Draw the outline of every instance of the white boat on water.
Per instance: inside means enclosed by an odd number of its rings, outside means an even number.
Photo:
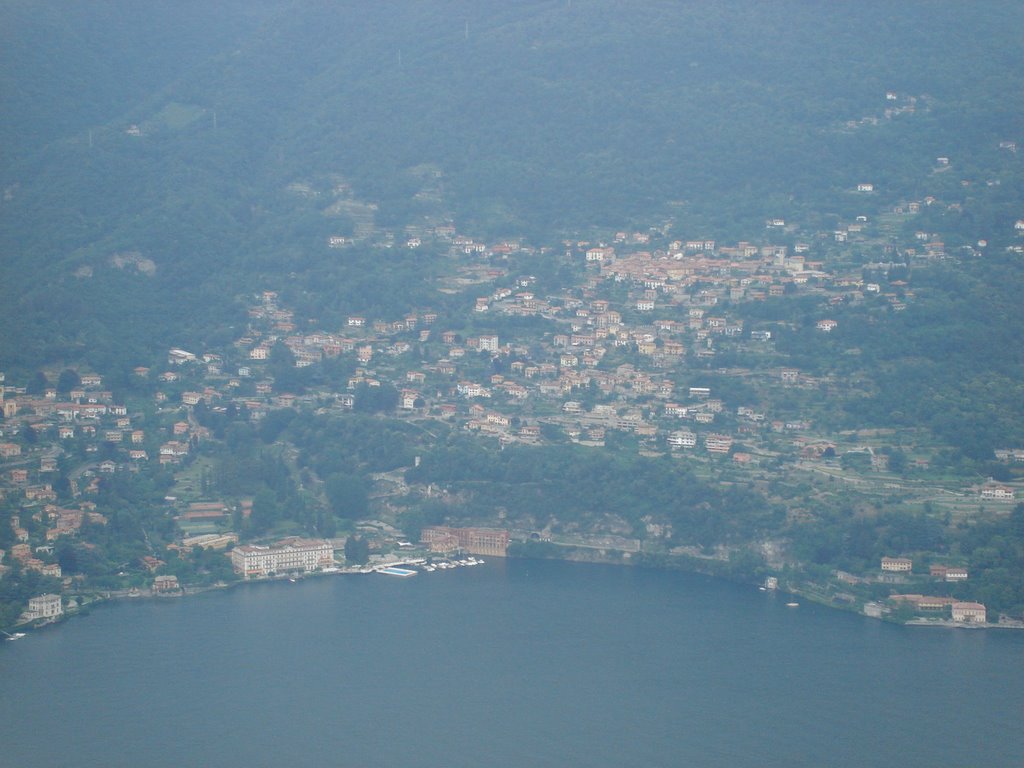
[[[25,637],[25,633],[15,632],[17,633],[8,634],[7,639],[8,641],[12,641],[20,639]]]

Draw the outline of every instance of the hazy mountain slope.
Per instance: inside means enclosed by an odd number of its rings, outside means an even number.
[[[229,49],[286,4],[286,0],[256,0],[209,3],[192,0],[157,0],[143,3],[126,0],[92,0],[87,3],[70,2],[42,3],[25,0],[3,0],[0,8],[0,92],[4,107],[0,112],[0,140],[3,144],[5,164],[54,140],[98,127],[123,113],[135,103],[187,73],[211,56]]]
[[[39,114],[11,119],[4,128],[18,154],[4,159],[2,175],[11,194],[0,208],[0,246],[4,253],[3,320],[10,329],[0,357],[30,364],[100,350],[107,361],[204,335],[233,316],[229,298],[269,274],[298,272],[332,229],[352,224],[323,216],[330,200],[287,193],[288,184],[310,181],[321,192],[343,179],[357,199],[381,204],[376,222],[389,227],[420,220],[425,208],[412,198],[422,183],[410,169],[429,164],[444,174],[442,206],[468,231],[543,236],[663,215],[670,200],[687,202],[672,209],[682,228],[714,236],[751,237],[766,215],[813,217],[850,208],[849,187],[869,178],[878,186],[878,204],[917,194],[939,153],[985,167],[985,153],[1019,125],[1022,6],[1014,4],[948,5],[871,3],[817,9],[803,4],[616,2],[273,3],[267,0],[250,13],[241,3],[218,10],[159,3],[151,15],[120,4],[56,4],[43,11],[11,1],[2,10],[18,42],[6,51],[4,90],[27,110],[33,76],[44,106]],[[921,97],[916,115],[850,131],[845,122],[883,114],[886,90]],[[112,254],[137,251],[156,265],[152,275],[109,266]],[[79,105],[39,135],[51,141],[37,153],[30,135],[64,104]],[[142,137],[124,133],[130,122],[141,126]]]

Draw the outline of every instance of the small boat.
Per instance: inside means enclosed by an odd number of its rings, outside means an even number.
[[[794,608],[799,606],[799,602],[788,602],[787,604],[786,602],[786,607]]]
[[[8,634],[7,639],[8,641],[12,641],[20,639],[25,637],[25,633],[17,632],[16,633]]]

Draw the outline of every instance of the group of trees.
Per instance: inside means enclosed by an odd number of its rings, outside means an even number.
[[[214,467],[211,477],[211,489],[231,498],[254,497],[253,511],[249,521],[240,521],[243,534],[263,535],[281,524],[292,524],[311,532],[333,537],[340,524],[347,526],[367,515],[373,474],[412,464],[416,445],[429,434],[409,423],[357,412],[343,418],[320,415],[292,409],[276,409],[267,415],[256,430],[243,421],[235,422],[227,432],[225,444],[209,448]],[[356,397],[373,397],[386,387],[370,387]],[[286,456],[294,451],[294,465]]]
[[[881,558],[895,553],[913,556],[915,572],[926,573],[931,562],[958,562],[967,565],[970,576],[968,581],[953,584],[935,580],[914,586],[914,590],[984,603],[991,611],[1018,616],[1024,615],[1024,505],[1017,505],[1011,513],[970,524],[963,522],[952,525],[948,517],[936,513],[928,504],[923,511],[913,511],[897,506],[855,509],[849,505],[840,504],[834,508],[818,508],[812,520],[790,527],[790,552],[797,561],[806,564],[810,572],[827,574],[836,568],[855,573],[873,572],[877,569]],[[888,588],[881,588],[880,597],[888,593]]]
[[[76,370],[69,368],[62,370],[55,382],[51,382],[45,371],[38,370],[30,377],[26,385],[26,394],[41,395],[52,386],[60,394],[66,395],[81,384],[81,379]]]
[[[915,265],[910,276],[914,295],[901,312],[866,303],[826,308],[809,306],[792,331],[781,327],[776,333],[776,347],[788,364],[815,375],[831,374],[841,378],[844,385],[861,381],[860,391],[845,397],[831,418],[836,427],[890,426],[928,429],[941,441],[953,447],[977,469],[993,458],[993,450],[1024,444],[1024,355],[1015,340],[1024,334],[1024,316],[1014,288],[1024,277],[1024,267],[1014,254],[993,253],[982,259],[967,259],[957,264]],[[816,331],[813,324],[825,314],[838,320],[838,327],[828,335]]]
[[[1024,504],[1018,504],[1009,516],[988,521],[958,532],[959,547],[968,560],[971,569],[970,592],[974,599],[985,603],[989,608],[1016,616],[1024,616]]]
[[[459,438],[425,453],[419,466],[406,471],[409,482],[440,484],[452,490],[460,500],[447,511],[451,517],[493,516],[500,509],[512,519],[527,522],[540,529],[553,522],[564,528],[598,528],[609,519],[624,521],[642,538],[646,521],[672,527],[672,542],[708,546],[749,541],[779,525],[784,516],[782,509],[771,504],[759,493],[743,486],[714,484],[698,479],[684,464],[667,457],[652,459],[622,452],[598,451],[570,446],[529,447],[513,445],[500,450],[479,441]]]

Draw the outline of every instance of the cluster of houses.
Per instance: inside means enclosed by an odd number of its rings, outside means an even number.
[[[57,438],[48,450],[33,457],[33,461],[21,460],[23,446],[15,442],[0,443],[0,459],[15,459],[6,475],[9,484],[24,491],[26,498],[52,500],[57,499],[46,479],[58,471],[57,459],[68,444],[81,440],[87,455],[95,455],[94,470],[84,474],[86,485],[80,485],[76,478],[71,481],[73,495],[89,491],[88,483],[95,483],[95,473],[113,473],[121,466],[157,460],[162,464],[179,463],[197,441],[209,436],[205,429],[187,420],[178,421],[172,427],[152,435],[136,423],[126,404],[114,402],[113,393],[102,388],[102,378],[95,374],[82,374],[80,386],[63,393],[48,387],[42,393],[29,394],[24,388],[0,387],[0,398],[5,414],[5,434],[15,437],[24,428]],[[202,393],[185,392],[179,396],[183,404],[192,405],[212,396],[209,390]],[[176,366],[188,362],[188,353],[172,349],[168,359]],[[159,375],[160,383],[171,385],[180,378],[173,369]],[[167,402],[167,392],[159,391],[156,396],[158,403]],[[135,376],[149,376],[149,368],[136,368]]]
[[[914,296],[902,286],[888,294],[855,274],[834,274],[813,254],[831,239],[825,232],[790,245],[659,239],[655,233],[619,232],[607,242],[565,241],[563,255],[586,266],[581,284],[553,295],[539,294],[532,275],[512,276],[505,262],[516,253],[536,251],[514,240],[483,244],[443,224],[423,235],[444,243],[465,273],[495,285],[475,301],[475,311],[493,316],[543,318],[546,330],[537,338],[505,338],[497,332],[464,336],[456,329],[437,329],[438,314],[427,307],[390,320],[351,314],[341,329],[308,332],[273,290],[262,293],[249,309],[250,325],[230,350],[197,354],[176,347],[168,352],[166,370],[135,369],[138,376],[157,380],[156,401],[162,407],[184,406],[185,416],[158,440],[133,424],[125,406],[113,403],[99,376],[82,376],[81,387],[62,397],[50,389],[40,397],[17,396],[4,409],[58,421],[60,440],[84,438],[93,452],[103,445],[125,447],[97,464],[98,472],[116,472],[119,461],[183,463],[196,444],[210,435],[187,413],[196,407],[223,408],[232,403],[256,420],[276,408],[294,406],[298,398],[276,386],[265,372],[274,345],[285,344],[298,368],[338,356],[353,355],[359,367],[344,390],[333,393],[340,408],[352,407],[356,387],[390,382],[400,389],[399,409],[410,414],[462,419],[467,429],[493,434],[505,441],[539,441],[543,421],[580,443],[601,445],[609,430],[626,431],[676,451],[703,450],[710,454],[736,454],[733,444],[755,442],[759,431],[802,432],[812,425],[795,414],[769,415],[755,402],[728,411],[716,395],[700,385],[679,389],[680,371],[696,360],[712,366],[723,345],[770,346],[777,329],[765,324],[753,328],[742,316],[741,304],[794,293],[819,294],[825,307],[877,295],[897,306]],[[775,384],[812,388],[822,383],[792,368],[767,371],[735,369],[735,376],[766,376]],[[844,227],[848,238],[866,237],[866,216]],[[838,322],[826,316],[815,323],[819,332],[833,332]],[[21,449],[13,442],[0,445],[0,459]],[[9,477],[28,486],[28,472],[18,468]],[[42,499],[53,489],[26,487],[27,494]],[[784,219],[771,219],[769,228],[792,229]],[[424,239],[412,236],[405,246],[418,249]],[[749,461],[757,452],[740,451],[739,461]],[[480,366],[480,355],[490,356],[493,365]]]
[[[342,355],[352,355],[359,366],[344,391],[333,393],[338,407],[352,407],[357,386],[392,384],[400,390],[399,409],[412,415],[459,420],[468,430],[492,434],[504,441],[540,441],[545,423],[581,444],[602,445],[609,430],[625,431],[674,451],[696,450],[756,462],[757,453],[732,449],[735,443],[755,441],[759,432],[800,432],[809,428],[808,420],[787,414],[772,419],[756,402],[729,411],[707,386],[679,387],[679,371],[692,361],[713,362],[722,345],[771,345],[773,327],[750,327],[738,306],[801,291],[820,294],[824,303],[858,301],[881,288],[865,285],[858,275],[835,275],[810,256],[815,240],[787,245],[720,244],[712,240],[675,240],[651,249],[652,234],[619,232],[607,243],[564,241],[564,256],[585,266],[581,285],[549,295],[538,293],[533,275],[514,276],[503,263],[511,254],[530,250],[516,241],[487,245],[456,233],[452,227],[437,227],[431,234],[445,241],[465,272],[495,285],[475,300],[475,312],[499,318],[541,317],[547,330],[535,338],[489,333],[465,336],[457,329],[437,327],[438,314],[428,308],[392,320],[350,315],[341,329],[308,332],[272,290],[259,295],[250,310],[250,326],[234,345],[237,367],[172,349],[168,363],[202,363],[215,374],[180,396],[185,406],[234,402],[255,418],[296,403],[294,395],[278,391],[263,369],[275,345],[285,344],[298,368]],[[822,382],[793,369],[735,370],[735,376],[767,375],[772,385],[814,388]],[[831,332],[837,322],[823,317],[816,328]],[[903,303],[913,292],[901,290],[887,297]],[[420,247],[422,240],[416,237],[406,247]]]
[[[949,619],[956,623],[969,624],[984,624],[988,621],[986,607],[980,603],[967,601],[947,596],[916,594],[894,594],[889,597],[890,602],[896,605],[908,606],[921,615],[935,615],[946,612]],[[967,567],[940,564],[932,564],[929,568],[928,579],[949,583],[967,582],[969,576]],[[898,574],[896,583],[905,583],[913,571],[913,559],[905,557],[886,557],[881,558],[880,569],[883,574]],[[894,581],[889,578],[883,578],[884,581]]]
[[[252,298],[248,325],[228,349],[197,353],[173,347],[160,368],[138,367],[133,374],[153,386],[157,415],[145,422],[104,388],[101,375],[82,373],[79,385],[63,393],[52,387],[38,393],[1,385],[0,469],[6,492],[18,492],[47,533],[39,542],[18,541],[9,556],[51,575],[61,575],[46,547],[62,535],[75,536],[85,523],[104,526],[107,520],[91,499],[103,474],[130,471],[150,461],[171,467],[187,463],[196,446],[212,436],[196,417],[196,409],[234,410],[257,422],[275,410],[307,404],[343,410],[353,408],[358,388],[391,385],[399,391],[398,410],[410,418],[440,418],[504,442],[539,443],[555,435],[587,446],[602,447],[612,431],[635,436],[643,448],[755,465],[772,451],[767,445],[789,440],[795,455],[821,457],[828,448],[807,438],[814,424],[801,413],[770,413],[760,401],[727,405],[722,395],[700,378],[704,369],[769,388],[815,390],[835,383],[789,367],[714,367],[725,351],[758,360],[771,351],[777,333],[794,329],[781,323],[751,322],[744,305],[792,295],[817,296],[821,309],[813,330],[824,335],[844,332],[830,312],[841,304],[871,301],[897,311],[915,296],[903,282],[865,282],[861,266],[839,274],[825,253],[857,243],[878,248],[889,260],[868,267],[882,274],[918,255],[933,259],[944,254],[942,242],[925,232],[912,249],[881,241],[864,215],[834,231],[801,238],[796,226],[779,217],[766,222],[770,242],[724,244],[711,239],[673,240],[658,232],[618,232],[604,241],[565,241],[547,256],[577,265],[579,284],[546,293],[535,276],[514,272],[515,255],[539,251],[516,241],[480,242],[444,224],[405,240],[406,249],[420,249],[428,238],[446,248],[456,274],[451,285],[484,286],[472,299],[472,317],[442,325],[437,311],[427,306],[390,319],[350,314],[340,329],[312,329],[270,289]],[[278,345],[286,346],[297,369],[311,366],[346,355],[356,364],[353,375],[334,390],[297,395],[282,389],[269,374],[269,363]],[[237,535],[225,530],[226,509],[187,509],[178,516],[181,545],[222,548],[239,543]],[[86,471],[70,475],[67,497],[54,490],[59,458],[73,447],[85,451]],[[235,545],[238,571],[247,576],[276,565],[277,553]],[[1012,487],[982,488],[983,499],[1012,500]],[[886,573],[911,572],[898,557],[881,565]],[[173,594],[177,584],[162,578],[154,591]],[[938,202],[928,199],[905,204],[909,213]],[[1020,461],[1024,451],[1006,450],[1001,460]],[[344,248],[352,243],[346,238],[330,238],[329,247]],[[29,427],[42,438],[30,445],[23,433]],[[454,532],[438,537],[437,546],[451,545]],[[874,184],[864,182],[857,191],[871,194]],[[288,556],[298,557],[303,545],[295,544]],[[465,331],[474,325],[498,330]],[[319,550],[304,557],[327,558]],[[958,580],[955,568],[943,578]]]
[[[552,334],[537,341],[544,355],[536,357],[537,344],[521,339],[506,341],[498,333],[464,337],[452,329],[436,333],[434,312],[417,313],[391,323],[350,317],[345,334],[324,332],[284,335],[295,325],[290,311],[278,308],[276,294],[265,293],[251,316],[272,322],[270,328],[251,327],[237,344],[246,358],[224,390],[202,395],[208,402],[225,401],[249,379],[251,395],[236,398],[238,405],[258,419],[272,408],[294,406],[296,397],[275,391],[272,380],[260,379],[261,363],[275,344],[284,343],[291,351],[297,366],[307,366],[336,355],[354,353],[359,365],[344,391],[333,393],[338,407],[353,407],[353,390],[362,384],[377,386],[388,382],[400,389],[399,409],[410,414],[463,419],[467,429],[492,433],[504,440],[536,441],[541,433],[538,419],[522,416],[536,404],[547,404],[549,423],[559,424],[570,438],[600,442],[600,430],[621,429],[651,439],[661,431],[672,436],[671,446],[683,448],[695,446],[674,426],[682,421],[706,426],[722,419],[723,403],[707,387],[689,387],[679,393],[668,368],[685,357],[684,343],[671,337],[695,328],[701,338],[736,328],[696,307],[688,311],[689,322],[658,321],[648,327],[631,328],[606,300],[581,301],[566,297],[542,302],[552,323]],[[612,368],[599,367],[610,350],[628,346],[650,359],[650,368],[625,362]],[[768,426],[783,432],[794,420],[770,422],[758,408],[741,407],[729,417],[746,425]],[[488,311],[513,314],[522,309],[523,295],[510,295],[491,304]],[[700,440],[712,452],[728,452],[728,443],[722,437]],[[797,385],[800,373],[788,369],[774,374],[784,385]],[[590,389],[607,402],[584,407],[580,399]],[[413,343],[435,357],[413,361],[408,353]],[[654,401],[655,405],[640,409],[630,401]],[[484,353],[492,364],[481,366],[480,355]],[[184,406],[195,404],[182,396]]]
[[[16,561],[25,569],[35,571],[44,575],[58,578],[62,576],[60,565],[53,560],[53,547],[48,543],[40,544],[33,546],[30,542],[29,532],[21,526],[21,514],[11,515],[10,524],[16,543],[11,546],[9,554],[12,561]],[[4,550],[0,550],[0,576],[6,573],[9,566],[2,564],[7,554]],[[47,529],[47,542],[51,541],[50,531],[57,528]],[[38,515],[41,520],[41,514],[37,511],[34,516]]]
[[[208,436],[207,431],[186,416],[171,423],[149,423],[142,427],[140,414],[131,414],[124,403],[117,402],[100,375],[86,372],[79,375],[77,384],[64,391],[51,386],[30,393],[25,387],[11,386],[0,373],[0,400],[5,418],[0,426],[0,497],[14,496],[19,502],[20,512],[9,517],[15,543],[6,551],[0,549],[0,578],[16,563],[23,569],[62,580],[64,588],[70,588],[74,580],[62,572],[54,547],[63,536],[85,540],[83,528],[107,526],[108,518],[97,505],[101,477],[120,471],[138,471],[144,463],[157,459],[161,464],[181,462],[198,440]],[[175,349],[170,356],[176,366],[189,362],[186,353]],[[149,370],[137,368],[136,375],[148,376]],[[53,618],[46,610],[35,618]],[[157,398],[166,401],[166,393],[159,391]]]

